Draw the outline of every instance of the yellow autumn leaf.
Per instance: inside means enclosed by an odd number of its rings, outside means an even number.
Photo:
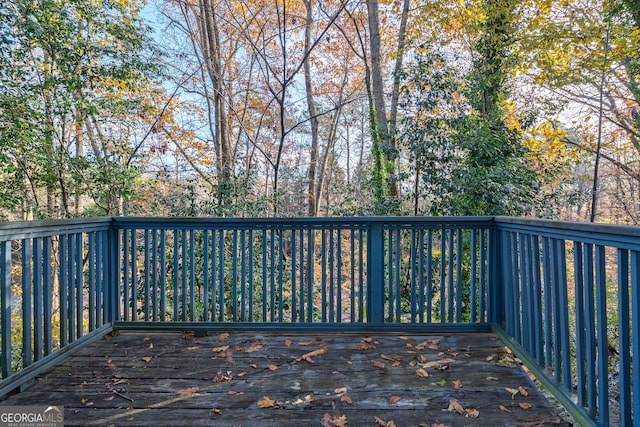
[[[275,401],[271,399],[267,396],[264,396],[262,400],[261,400],[257,403],[260,408],[269,408],[274,406],[275,405]]]

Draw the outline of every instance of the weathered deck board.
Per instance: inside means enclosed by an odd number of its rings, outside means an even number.
[[[338,425],[345,420],[349,426],[373,426],[393,420],[396,426],[440,425],[453,426],[566,425],[519,367],[515,365],[502,344],[493,334],[483,333],[436,336],[385,334],[368,335],[356,334],[261,335],[240,333],[229,336],[214,335],[198,338],[188,334],[134,333],[128,332],[96,342],[63,362],[28,389],[5,400],[2,405],[61,404],[65,409],[65,425],[166,426],[240,426],[303,426]],[[452,399],[466,411],[461,414],[450,408]],[[513,394],[506,388],[515,390],[521,387],[529,395]],[[309,360],[299,358],[312,351],[320,353]],[[428,377],[417,375],[418,368],[427,371]]]

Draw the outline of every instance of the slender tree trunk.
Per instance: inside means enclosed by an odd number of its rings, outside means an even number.
[[[318,206],[316,195],[316,188],[317,186],[316,179],[318,159],[318,146],[319,142],[318,131],[318,123],[317,112],[314,100],[313,93],[311,70],[311,63],[310,52],[312,43],[312,39],[311,35],[313,23],[313,0],[304,0],[305,10],[306,8],[304,48],[305,50],[304,71],[306,98],[310,117],[311,135],[310,162],[308,172],[308,210],[307,212],[309,216],[314,217],[318,214]]]

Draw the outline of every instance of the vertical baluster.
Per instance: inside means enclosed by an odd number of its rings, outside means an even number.
[[[11,241],[4,241],[0,243],[0,301],[1,328],[3,337],[11,337],[12,330],[11,319],[12,310],[11,303],[12,299],[11,290],[11,266],[12,262],[11,257]],[[1,362],[2,378],[8,377],[11,373],[11,364],[13,351],[12,346],[11,339],[3,339],[2,343]]]
[[[187,318],[187,289],[188,275],[187,271],[188,265],[188,259],[187,255],[188,243],[186,229],[182,229],[180,235],[181,233],[181,302],[181,320],[186,322]]]
[[[413,324],[417,323],[417,319],[418,311],[416,294],[417,290],[417,264],[418,260],[417,251],[417,235],[415,227],[412,227],[410,234],[410,272],[410,322]]]
[[[418,279],[418,305],[419,309],[418,314],[418,323],[425,323],[425,271],[424,236],[425,232],[424,228],[418,228],[418,245],[417,249],[418,257],[418,269],[417,273]]]
[[[314,280],[314,273],[313,269],[314,257],[314,242],[313,235],[314,231],[310,227],[307,231],[307,258],[306,263],[307,269],[306,278],[307,282],[306,286],[307,296],[306,300],[307,302],[307,322],[312,322],[313,318],[313,296],[314,292],[313,288]]]
[[[402,240],[401,229],[397,228],[395,231],[395,251],[394,249],[395,259],[394,279],[395,289],[395,316],[390,316],[391,322],[395,317],[395,322],[399,323],[401,320],[401,296],[402,298],[401,289],[401,267],[402,255],[401,244]]]
[[[477,278],[478,269],[477,260],[477,229],[470,229],[471,237],[470,247],[471,255],[471,269],[470,294],[471,292],[470,322],[474,323],[479,322],[478,315],[477,307],[478,303]]]
[[[75,237],[75,247],[76,245],[75,254],[76,259],[75,262],[75,270],[76,284],[75,288],[76,296],[76,337],[79,338],[84,335],[84,329],[83,325],[84,321],[84,282],[83,259],[83,233],[77,233]]]
[[[130,320],[130,311],[129,313],[130,301],[129,295],[130,289],[130,276],[131,272],[130,263],[130,249],[128,235],[128,230],[124,229],[123,233],[123,301],[124,321],[126,322]],[[99,256],[97,259],[100,260]]]
[[[619,355],[620,377],[620,411],[621,417],[620,422],[622,426],[632,425],[631,386],[631,359],[630,350],[631,346],[630,335],[629,292],[629,251],[625,249],[618,249],[618,295]]]
[[[267,283],[267,276],[269,269],[267,264],[267,260],[268,234],[266,228],[262,232],[262,319],[263,323],[267,321],[268,298]]]
[[[432,305],[433,303],[433,269],[433,230],[429,227],[427,234],[427,263],[426,272],[427,276],[426,283],[427,290],[426,291],[426,323],[432,323],[432,319],[433,309]]]
[[[45,237],[43,240],[43,309],[44,335],[44,356],[51,354],[53,350],[52,312],[53,296],[52,257],[52,241],[51,237]]]
[[[598,245],[596,247],[596,305],[597,327],[597,360],[598,392],[598,409],[600,426],[609,426],[608,385],[608,343],[607,324],[606,301],[607,290],[606,287],[606,255],[604,246]]]
[[[241,289],[241,308],[240,321],[246,321],[246,293],[247,289],[246,274],[247,265],[246,254],[246,240],[247,230],[241,230],[240,239],[241,261],[240,281]],[[293,286],[295,287],[295,283]]]
[[[364,236],[365,232],[361,227],[358,231],[358,301],[358,319],[360,322],[364,322],[369,319],[365,319],[364,309],[365,301],[365,295],[367,291],[365,288],[365,255],[364,242],[365,238]]]
[[[337,293],[335,290],[334,263],[334,254],[335,248],[334,229],[328,229],[327,231],[329,234],[329,243],[328,247],[329,255],[329,267],[328,265],[329,277],[329,322],[336,322],[336,303],[335,301]]]
[[[67,286],[68,309],[67,313],[69,322],[68,331],[69,343],[75,341],[76,337],[76,298],[75,287],[76,279],[75,274],[76,270],[75,265],[76,258],[75,241],[73,234],[68,237],[67,243],[68,247],[67,251],[68,257],[67,265],[68,269],[66,288]]]
[[[455,238],[456,242],[455,261],[456,278],[455,283],[456,308],[455,309],[455,323],[462,323],[463,296],[462,285],[462,267],[463,259],[462,242],[463,238],[461,229],[457,229]]]
[[[356,262],[357,258],[355,250],[356,229],[352,228],[349,235],[350,239],[350,254],[349,259],[351,260],[350,265],[350,321],[355,323],[357,314],[356,307],[356,300],[357,296],[356,287],[356,277],[355,273],[356,269]]]
[[[152,311],[151,315],[153,321],[157,321],[159,317],[158,308],[158,240],[158,230],[153,229],[151,232],[151,299]]]
[[[196,294],[195,265],[195,231],[191,228],[188,233],[189,237],[189,245],[188,249],[189,259],[189,282],[188,286],[189,298],[189,320],[195,321],[196,317],[196,305],[195,300]]]
[[[521,284],[519,278],[519,273],[521,269],[519,263],[519,255],[521,252],[518,242],[519,233],[510,233],[511,251],[510,250],[511,278],[511,301],[512,333],[516,340],[520,343],[522,342],[521,318],[521,297],[520,292]]]
[[[337,321],[340,322],[342,321],[342,243],[342,235],[340,227],[337,227],[336,231],[337,233],[337,263],[336,267],[337,275],[337,296],[338,294],[337,303]]]
[[[32,272],[31,268],[32,254],[31,239],[22,239],[21,243],[22,261],[21,271],[22,275],[22,353],[22,367],[27,367],[32,363],[33,355],[33,339],[31,321],[33,314],[32,299],[33,293],[32,284]]]
[[[554,365],[553,365],[555,381],[559,384],[561,382],[562,366],[562,342],[561,322],[560,318],[562,309],[560,302],[560,275],[559,271],[560,267],[559,257],[560,259],[558,239],[551,239],[551,248],[553,265],[552,268],[552,287],[551,285],[552,295],[553,329],[554,329],[553,341],[554,355]]]
[[[253,235],[253,231],[251,228],[248,235],[249,249],[248,259],[249,257],[248,276],[249,276],[248,281],[249,303],[248,301],[249,311],[249,322],[253,322],[254,318],[254,312],[253,308],[254,300],[254,254],[253,243],[254,239]]]
[[[636,420],[640,419],[640,327],[640,251],[634,249],[631,253],[631,265],[632,313],[632,321],[631,326],[632,336],[631,340],[632,344],[632,374],[633,396],[633,413]]]
[[[569,308],[567,282],[566,247],[565,242],[562,238],[557,241],[558,246],[559,258],[558,260],[559,264],[558,274],[560,313],[559,311],[562,344],[561,344],[563,371],[564,384],[567,390],[572,390],[571,354],[569,334]]]
[[[67,265],[67,235],[60,235],[58,244],[59,248],[59,296],[60,318],[59,322],[60,326],[60,347],[66,346],[68,342],[68,310],[67,287],[67,272],[68,274]]]
[[[238,261],[238,230],[234,228],[232,236],[232,281],[232,318],[234,322],[237,322],[239,317],[238,314],[238,306],[237,302],[238,300],[237,296],[238,294],[237,290],[238,282]]]
[[[513,303],[513,277],[512,270],[514,269],[512,252],[513,253],[511,233],[512,232],[505,231],[501,232],[499,237],[501,240],[500,248],[502,253],[500,255],[502,259],[502,277],[504,285],[503,294],[504,302],[504,319],[506,331],[512,333],[514,328],[513,313],[514,308]],[[501,303],[495,300],[495,304],[491,309],[493,312],[497,311],[497,305]],[[492,305],[494,302],[492,298]]]
[[[480,322],[484,322],[488,320],[486,305],[487,307],[487,283],[488,279],[487,270],[488,257],[489,245],[487,241],[487,234],[490,230],[480,230],[480,244],[479,248],[480,254],[480,272],[479,270],[480,278],[480,288],[479,292],[480,300],[479,304]]]
[[[549,237],[542,237],[542,244],[543,269],[544,283],[544,301],[545,351],[545,366],[550,369],[553,367],[552,356],[553,348],[552,344],[553,340],[552,325],[552,319],[551,270],[551,255],[549,249]]]
[[[292,250],[292,258],[299,257],[299,311],[300,309],[299,318],[300,322],[305,322],[305,285],[304,287],[305,279],[305,272],[304,265],[305,267],[304,252],[304,229],[300,227],[299,234],[299,254],[296,255]]]
[[[225,269],[224,262],[225,264],[225,249],[224,251],[225,243],[225,230],[221,229],[219,231],[218,256],[218,301],[218,308],[219,312],[218,319],[222,323],[225,319],[225,306],[226,302],[225,300],[224,285],[225,277],[224,273]]]
[[[285,229],[280,229],[278,235],[278,295],[278,322],[282,324],[283,318],[284,305],[283,296],[283,265],[284,261],[283,246],[283,236],[285,232]]]
[[[95,260],[96,252],[95,248],[96,242],[96,232],[90,232],[88,235],[88,292],[89,314],[89,331],[93,331],[97,327],[96,318],[97,313],[96,294],[96,258]]]
[[[275,277],[276,266],[275,255],[275,229],[272,228],[269,233],[269,248],[270,252],[269,257],[269,293],[270,311],[270,315],[269,320],[274,323],[275,320],[275,315],[276,309],[275,296],[276,292]]]
[[[448,261],[447,278],[447,303],[448,307],[447,309],[448,313],[447,317],[448,323],[453,323],[454,319],[454,300],[455,296],[454,287],[454,271],[455,257],[454,253],[455,249],[454,242],[454,230],[449,228],[448,233],[448,245],[447,257]]]
[[[540,267],[541,269],[540,250],[540,241],[538,236],[534,235],[531,239],[532,268],[533,270],[533,296],[534,300],[533,304],[534,316],[534,356],[538,364],[542,366],[544,365],[543,355],[544,351],[543,323],[542,290],[542,285]]]
[[[37,361],[41,359],[43,355],[43,269],[42,246],[43,243],[42,238],[35,238],[33,241],[33,260],[34,282],[34,360]]]
[[[393,229],[390,228],[387,233],[388,234],[387,245],[387,267],[388,271],[387,278],[388,284],[387,282],[388,294],[387,298],[388,300],[388,315],[387,320],[392,321],[394,313],[394,307],[393,303],[394,299],[394,288],[393,284],[394,274],[394,253],[393,248],[394,238]],[[383,299],[384,302],[384,296]]]
[[[445,324],[446,320],[446,315],[447,299],[445,291],[446,291],[446,248],[447,248],[446,241],[447,230],[443,228],[439,231],[441,232],[440,255],[441,260],[440,275],[440,322]]]
[[[595,419],[597,406],[596,401],[597,392],[596,389],[597,380],[596,369],[596,349],[597,345],[596,336],[595,318],[594,281],[594,246],[591,244],[585,244],[584,257],[584,282],[585,324],[586,348],[587,380],[587,395],[589,414],[592,419]]]
[[[166,233],[163,228],[160,232],[160,240],[159,247],[160,253],[160,316],[159,320],[163,322],[166,318],[166,292],[167,280],[166,254],[167,250],[166,241]]]
[[[322,316],[322,321],[323,323],[327,322],[327,297],[328,293],[327,291],[326,250],[326,230],[322,228],[321,233],[321,294]]]
[[[145,229],[143,233],[143,250],[142,252],[144,257],[143,266],[144,271],[143,290],[143,302],[142,302],[144,317],[144,321],[150,321],[150,242],[149,229]]]
[[[137,321],[138,297],[138,282],[137,278],[138,274],[138,270],[137,263],[138,259],[137,236],[137,231],[134,227],[130,230],[131,238],[131,304],[131,321]]]
[[[179,270],[180,266],[180,233],[178,229],[174,229],[173,232],[174,245],[173,258],[173,316],[172,321],[179,321],[179,294],[180,272]]]

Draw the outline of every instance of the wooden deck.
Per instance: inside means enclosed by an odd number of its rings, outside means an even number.
[[[68,358],[26,390],[3,401],[1,405],[63,405],[67,426],[325,426],[472,426],[532,426],[571,425],[560,418],[495,336],[489,333],[459,334],[440,336],[385,334],[222,334],[195,338],[192,334],[127,332],[105,338]]]

